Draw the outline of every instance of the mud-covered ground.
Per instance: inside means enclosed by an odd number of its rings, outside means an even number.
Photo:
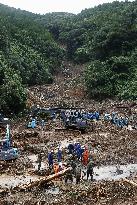
[[[121,129],[113,125],[109,122],[106,122],[102,119],[103,113],[115,111],[120,115],[128,116],[136,114],[136,106],[129,106],[135,104],[132,102],[123,102],[106,100],[106,101],[100,103],[88,99],[82,81],[83,69],[76,66],[71,67],[71,64],[69,70],[65,71],[59,76],[57,76],[54,83],[49,86],[41,86],[33,87],[28,90],[28,106],[31,106],[39,104],[41,107],[64,106],[83,107],[85,110],[92,111],[98,110],[102,114],[100,120],[93,122],[92,129],[88,129],[83,135],[80,131],[65,130],[61,121],[58,117],[55,122],[48,121],[43,131],[39,125],[34,130],[26,128],[27,122],[27,116],[12,123],[11,130],[12,138],[14,147],[18,147],[20,154],[19,158],[12,162],[0,162],[0,205],[43,205],[48,204],[53,205],[70,205],[79,204],[84,205],[99,204],[103,205],[107,204],[114,205],[133,205],[137,204],[137,130],[131,129],[130,122],[128,127]],[[63,161],[65,162],[67,158],[66,147],[68,143],[73,141],[81,143],[83,145],[87,144],[96,165],[94,169],[94,181],[92,182],[84,177],[80,184],[76,185],[75,178],[73,183],[68,182],[66,185],[62,176],[62,180],[54,180],[48,184],[46,184],[41,187],[36,187],[22,192],[15,188],[15,187],[32,181],[48,174],[47,153],[51,146],[56,150],[58,145],[61,144],[63,151]],[[37,157],[38,153],[42,153],[42,167],[41,176],[38,175],[37,170]],[[121,109],[121,105],[127,107]]]
[[[124,181],[126,178],[133,182],[137,183],[136,175],[137,173],[137,131],[126,127],[122,129],[101,120],[94,122],[93,131],[87,130],[87,132],[82,135],[80,131],[64,130],[61,121],[58,119],[54,122],[49,121],[43,131],[40,126],[33,130],[31,129],[27,129],[25,120],[17,124],[13,125],[11,130],[13,141],[13,145],[20,150],[20,156],[15,162],[5,162],[1,163],[1,175],[0,180],[1,190],[5,189],[10,191],[1,194],[1,204],[62,204],[60,203],[69,204],[136,204],[136,197],[137,193],[136,186]],[[58,145],[61,144],[63,149],[64,162],[66,160],[67,156],[65,149],[68,143],[73,141],[74,142],[79,142],[83,145],[87,144],[97,166],[94,169],[94,182],[87,181],[85,177],[81,182],[80,185],[75,185],[75,179],[73,184],[69,183],[65,184],[64,179],[60,180],[55,180],[44,187],[36,187],[31,190],[23,192],[16,191],[12,191],[12,188],[20,183],[28,183],[32,175],[32,181],[39,177],[37,174],[37,154],[42,152],[42,166],[43,170],[47,170],[47,155],[48,151],[52,145],[56,151]],[[117,173],[117,164],[119,169],[123,171],[121,173]],[[5,184],[1,182],[2,180]]]

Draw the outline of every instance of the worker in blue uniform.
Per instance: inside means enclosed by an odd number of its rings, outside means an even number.
[[[94,116],[93,117],[93,113],[88,112],[87,114],[87,118],[91,120],[93,120]]]
[[[69,153],[67,154],[73,154],[74,152],[74,144],[70,143],[68,146],[68,149]]]
[[[76,143],[75,148],[75,152],[77,156],[77,157],[79,161],[82,157],[82,151],[80,143]]]
[[[95,115],[95,119],[98,120],[99,120],[99,118],[100,116],[98,111],[97,111],[93,114]]]
[[[52,151],[48,153],[48,159],[49,167],[52,168],[53,166],[53,151]]]
[[[62,150],[59,148],[58,147],[57,158],[58,162],[61,162],[62,160]]]
[[[45,120],[43,118],[41,121],[41,128],[44,129],[45,124]]]
[[[128,125],[129,121],[127,117],[126,116],[123,120],[124,125],[128,127]]]
[[[34,119],[32,119],[31,126],[33,129],[36,127],[36,120]]]

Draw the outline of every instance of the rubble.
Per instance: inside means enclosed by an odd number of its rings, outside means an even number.
[[[62,205],[63,202],[66,205],[79,204],[84,205],[99,204],[131,205],[137,203],[137,173],[136,169],[137,159],[137,130],[129,127],[121,129],[102,119],[96,122],[92,122],[93,128],[88,130],[83,135],[81,132],[72,130],[65,130],[59,119],[53,122],[50,119],[46,124],[43,131],[39,125],[34,129],[27,129],[27,124],[28,116],[12,123],[12,137],[14,145],[20,150],[20,155],[17,160],[9,162],[0,162],[0,180],[4,175],[11,180],[15,177],[21,180],[23,176],[28,176],[39,181],[40,178],[47,179],[44,175],[48,176],[47,167],[47,153],[51,146],[56,150],[57,146],[60,144],[62,145],[64,161],[66,160],[67,156],[65,149],[69,142],[78,141],[83,145],[87,144],[92,155],[97,165],[94,170],[94,182],[87,181],[84,177],[80,184],[71,183],[65,184],[64,179],[60,180],[54,180],[48,184],[42,184],[42,186],[32,186],[31,189],[21,192],[17,188],[16,190],[0,187],[0,204],[5,205],[9,204],[24,205],[46,205]],[[42,107],[53,107],[57,106],[74,107],[81,107],[88,111],[93,111],[98,110],[101,114],[114,111],[119,113],[121,115],[129,115],[129,107],[130,109],[131,115],[136,115],[136,102],[131,102],[125,101],[120,102],[117,100],[108,100],[100,102],[88,99],[86,95],[85,88],[83,84],[83,67],[69,65],[69,69],[67,72],[57,75],[53,85],[35,86],[28,89],[28,105],[29,109],[33,105],[38,105]],[[42,153],[42,176],[39,176],[37,169],[37,154]],[[104,176],[106,172],[107,177]],[[30,181],[27,182],[31,185]],[[20,186],[23,186],[23,182]]]

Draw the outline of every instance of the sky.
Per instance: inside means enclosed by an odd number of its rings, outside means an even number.
[[[86,8],[90,8],[96,6],[100,4],[109,2],[113,2],[115,0],[0,0],[0,3],[11,6],[12,7],[18,8],[29,11],[34,13],[38,13],[43,14],[51,12],[67,12],[76,14],[79,13]]]

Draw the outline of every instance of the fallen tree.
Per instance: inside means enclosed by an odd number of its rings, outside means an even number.
[[[64,175],[69,171],[72,169],[70,168],[66,168],[68,169],[65,169],[55,174],[50,175],[46,177],[41,177],[38,179],[27,184],[25,184],[15,187],[15,189],[22,190],[30,189],[36,186],[41,186],[41,185],[49,182]]]
[[[124,181],[134,186],[135,187],[137,187],[137,183],[136,183],[133,181],[126,179],[124,179]]]

